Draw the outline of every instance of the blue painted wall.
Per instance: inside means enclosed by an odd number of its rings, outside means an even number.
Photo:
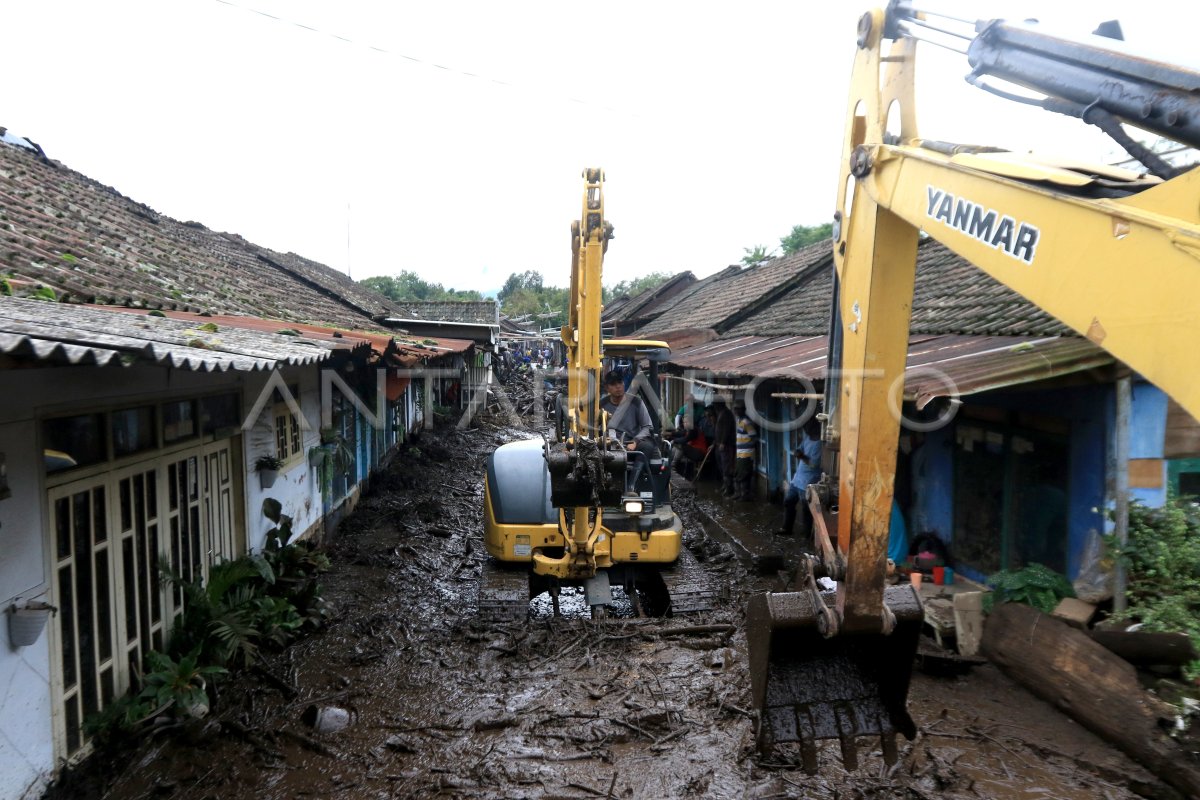
[[[1111,385],[1073,391],[1069,408],[1071,415],[1069,502],[1068,517],[1069,534],[1068,555],[1068,576],[1074,580],[1081,566],[1081,558],[1090,536],[1103,534],[1105,523],[1106,453],[1111,436],[1106,411],[1109,400],[1113,395]]]
[[[1149,383],[1137,383],[1133,385],[1130,426],[1130,459],[1163,459],[1168,406],[1167,394]],[[1157,489],[1135,488],[1131,490],[1131,498],[1151,507],[1161,507],[1167,500],[1166,460],[1163,461],[1161,488]]]
[[[965,398],[966,404],[1017,411],[1024,410],[1063,417],[1070,422],[1068,481],[1068,576],[1073,578],[1079,571],[1082,553],[1090,534],[1104,530],[1105,469],[1111,419],[1106,410],[1112,405],[1112,386],[1095,386],[1040,392],[993,392]],[[924,448],[929,452],[913,459],[914,481],[917,497],[912,516],[913,534],[932,529],[948,542],[952,534],[954,515],[954,462],[956,422],[928,434]],[[964,574],[975,579],[986,578],[968,567],[960,566]],[[1164,401],[1162,408],[1164,424],[1166,406]]]
[[[1113,385],[1095,385],[1049,391],[1010,391],[986,393],[965,398],[966,404],[1059,416],[1071,423],[1068,439],[1068,576],[1074,578],[1078,573],[1090,535],[1103,533],[1109,526],[1104,509],[1112,492],[1106,492],[1115,419],[1115,391]],[[915,499],[909,511],[909,537],[932,531],[950,544],[953,553],[955,421],[943,428],[924,434],[924,443],[913,451],[911,465]],[[1168,400],[1160,390],[1143,382],[1134,386],[1131,426],[1131,458],[1162,458]],[[771,457],[766,470],[774,487],[788,476],[785,436],[771,436]],[[1162,490],[1133,490],[1133,498],[1151,506],[1159,506],[1166,500],[1165,475]],[[977,580],[986,577],[963,567],[964,574]],[[783,417],[789,413],[780,408]]]
[[[954,423],[926,434],[923,444],[913,450],[911,461],[914,501],[910,510],[909,529],[910,539],[924,532],[934,532],[945,542],[950,543],[953,529],[954,491],[953,469],[954,447]]]

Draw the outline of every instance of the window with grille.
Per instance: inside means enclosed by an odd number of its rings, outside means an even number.
[[[303,437],[299,419],[282,397],[276,392],[276,401],[273,407],[273,413],[276,455],[280,460],[286,462],[297,458],[302,451]],[[290,385],[288,389],[294,399],[299,403],[299,385]]]

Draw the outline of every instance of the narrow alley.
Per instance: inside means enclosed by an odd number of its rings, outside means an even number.
[[[208,718],[153,729],[117,744],[67,774],[47,798],[429,798],[677,798],[694,797],[1051,798],[1081,800],[1172,796],[1166,787],[1125,757],[985,664],[940,675],[916,672],[909,705],[920,730],[914,742],[901,742],[899,762],[886,771],[877,750],[863,745],[861,769],[848,774],[833,743],[823,745],[818,775],[805,775],[794,752],[755,753],[742,611],[746,595],[779,581],[789,553],[780,547],[779,563],[766,566],[715,533],[724,515],[742,516],[742,508],[725,506],[705,489],[675,496],[690,551],[730,591],[717,610],[685,618],[602,621],[536,614],[525,624],[489,626],[476,622],[474,594],[482,560],[482,470],[485,457],[496,445],[533,434],[485,416],[463,430],[446,424],[409,443],[334,537],[324,587],[335,612],[325,628],[218,686],[218,701]],[[760,528],[770,525],[777,507],[766,506],[749,515]]]

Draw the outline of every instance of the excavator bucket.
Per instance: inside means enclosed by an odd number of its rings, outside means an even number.
[[[811,591],[754,595],[748,607],[748,642],[754,707],[759,711],[759,750],[769,750],[776,744],[799,741],[803,768],[811,774],[818,770],[817,740],[838,738],[847,770],[858,768],[857,736],[880,736],[884,762],[896,762],[896,732],[912,740],[917,729],[906,708],[910,677],[923,620],[920,601],[911,585],[887,587],[885,601],[897,619],[891,634],[842,634],[826,638],[820,631],[821,606]],[[829,592],[825,602],[832,604],[835,596]]]

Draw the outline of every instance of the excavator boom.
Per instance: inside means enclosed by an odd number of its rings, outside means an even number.
[[[814,740],[839,737],[848,764],[855,762],[854,736],[882,734],[885,761],[895,758],[894,732],[915,733],[905,707],[913,653],[921,625],[920,602],[911,586],[885,588],[886,558],[918,238],[922,230],[1154,382],[1194,415],[1200,415],[1200,316],[1194,311],[1200,285],[1200,169],[1179,173],[1148,156],[1147,167],[1159,177],[919,138],[914,105],[915,39],[934,27],[908,2],[864,14],[859,25],[834,228],[835,283],[825,400],[825,441],[834,469],[808,490],[820,556],[801,563],[798,591],[753,598],[750,608],[750,649],[755,702],[761,713],[760,746],[799,741],[807,768],[816,769]],[[977,37],[963,36],[973,70],[967,81],[980,85],[987,74],[1023,84],[1047,94],[1038,104],[1110,130],[1110,120],[1140,121],[1143,127],[1194,145],[1200,137],[1193,126],[1200,117],[1200,72],[1135,58],[1116,42],[1063,40],[1030,28],[992,20],[976,24]],[[811,576],[818,571],[837,580],[837,591],[821,591]],[[889,116],[899,122],[899,136],[888,134]]]

